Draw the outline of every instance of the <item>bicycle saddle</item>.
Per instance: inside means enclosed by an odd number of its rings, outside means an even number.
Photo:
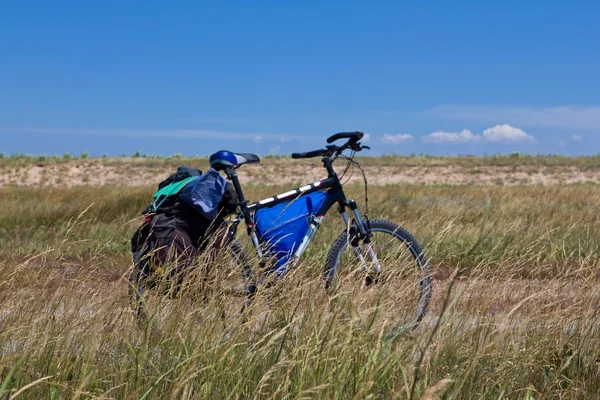
[[[248,153],[236,153],[229,151],[225,150],[221,150],[211,155],[209,159],[210,165],[213,169],[218,170],[223,170],[229,167],[236,168],[244,164],[249,163],[258,163],[261,161],[257,155]]]

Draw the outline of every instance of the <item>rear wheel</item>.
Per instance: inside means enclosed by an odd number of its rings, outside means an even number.
[[[152,318],[159,317],[163,310],[175,307],[181,307],[184,302],[192,301],[196,304],[203,303],[208,304],[210,309],[228,317],[237,318],[244,307],[246,300],[254,290],[253,281],[250,275],[250,262],[240,242],[234,241],[226,247],[215,251],[210,255],[203,254],[186,274],[182,285],[175,288],[173,283],[168,281],[168,266],[153,271],[148,265],[134,264],[129,276],[129,294],[131,306],[140,322],[145,322]]]
[[[370,220],[371,235],[370,242],[358,236],[357,229],[352,228],[342,233],[335,241],[327,257],[325,271],[326,286],[332,295],[332,301],[339,303],[352,319],[369,328],[385,329],[390,337],[404,330],[415,328],[425,315],[432,294],[432,282],[430,268],[421,246],[415,238],[406,230],[393,222],[384,220]]]

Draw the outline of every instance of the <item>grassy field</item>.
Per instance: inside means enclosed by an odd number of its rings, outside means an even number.
[[[381,328],[372,328],[353,312],[332,306],[319,277],[328,247],[343,228],[334,211],[328,216],[302,266],[275,288],[261,292],[244,325],[233,317],[225,322],[217,309],[237,301],[230,293],[211,288],[200,302],[184,297],[160,300],[153,322],[139,325],[128,304],[126,275],[130,264],[129,240],[154,189],[150,186],[82,186],[37,187],[9,186],[0,189],[0,398],[64,399],[79,398],[344,398],[435,398],[458,399],[487,398],[595,398],[600,390],[600,191],[594,184],[487,186],[415,185],[374,185],[370,187],[370,216],[393,220],[408,229],[422,242],[434,272],[434,294],[428,316],[417,330],[405,333],[390,341],[383,340]],[[504,157],[501,162],[519,167],[536,168],[553,162],[566,168],[598,168],[598,159],[526,158]],[[248,185],[247,195],[253,201],[287,190],[289,186]],[[381,158],[369,162],[397,166],[423,162],[424,158]],[[467,169],[493,162],[489,159],[438,159],[437,163],[465,163]],[[184,163],[180,160],[144,160],[148,168],[163,168]],[[363,187],[348,184],[347,193],[363,205]],[[3,163],[22,162],[4,158]]]

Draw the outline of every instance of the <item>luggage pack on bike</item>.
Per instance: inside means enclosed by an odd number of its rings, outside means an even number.
[[[171,260],[170,274],[180,283],[182,273],[206,247],[209,243],[216,242],[217,238],[213,237],[223,225],[225,216],[235,210],[237,197],[232,187],[212,168],[204,174],[199,170],[183,166],[176,172],[160,183],[157,191],[153,196],[153,202],[141,213],[145,215],[145,221],[134,233],[131,240],[132,259],[134,264],[134,272],[146,277],[154,273],[165,274],[164,266]]]

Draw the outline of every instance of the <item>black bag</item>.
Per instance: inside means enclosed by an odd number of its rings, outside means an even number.
[[[142,213],[145,217],[145,221],[134,233],[131,240],[131,247],[134,265],[145,275],[151,274],[151,263],[149,255],[157,246],[161,249],[152,260],[158,264],[163,263],[169,250],[173,244],[177,253],[181,253],[191,244],[191,252],[185,251],[186,255],[193,255],[202,250],[206,244],[206,239],[224,225],[225,217],[235,211],[238,203],[238,197],[232,185],[228,181],[223,198],[219,206],[220,211],[218,216],[213,220],[208,220],[192,207],[180,200],[178,195],[167,197],[154,212],[152,203]],[[184,166],[180,166],[177,171],[159,184],[159,190],[172,183],[178,182],[194,176],[199,176],[203,173],[199,170]],[[184,238],[183,244],[178,243]],[[187,260],[181,260],[184,265]]]
[[[193,168],[186,166],[179,166],[176,172],[168,177],[164,180],[160,182],[158,186],[158,190],[159,190],[173,183],[179,182],[191,177],[198,176],[202,176],[202,171],[198,169]],[[171,207],[172,201],[168,201],[166,204],[162,204],[161,200],[161,206],[156,211],[154,208],[154,202],[147,207],[141,212],[142,215],[146,215],[161,212],[160,208],[166,208]]]
[[[168,185],[175,182],[178,182],[193,176],[202,176],[202,171],[198,169],[193,168],[186,166],[179,166],[176,173],[173,174],[161,182],[160,182],[158,186],[159,190]]]

